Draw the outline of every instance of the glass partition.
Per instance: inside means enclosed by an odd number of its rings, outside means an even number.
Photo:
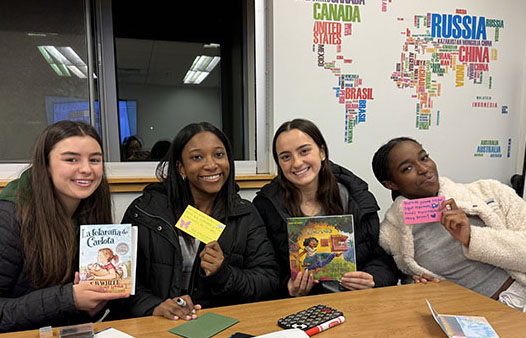
[[[43,1],[18,0],[0,2],[0,41],[2,41],[2,57],[0,63],[0,73],[2,77],[0,84],[0,100],[1,104],[0,115],[0,162],[27,162],[30,158],[33,145],[37,136],[47,125],[61,119],[69,119],[90,121],[88,95],[85,2],[81,0],[65,0]]]

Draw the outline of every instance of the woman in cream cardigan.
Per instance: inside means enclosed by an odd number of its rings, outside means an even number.
[[[439,176],[436,164],[418,142],[409,138],[401,137],[389,141],[376,152],[373,159],[373,170],[377,179],[387,188],[392,191],[394,202],[386,213],[380,229],[380,245],[394,257],[399,269],[417,282],[437,281],[441,279],[447,279],[525,312],[526,300],[526,219],[526,202],[517,195],[514,190],[495,180],[482,180],[467,184],[460,184]],[[402,209],[402,200],[422,198],[444,195],[446,200],[440,205],[441,217],[440,222],[409,225],[404,224]]]

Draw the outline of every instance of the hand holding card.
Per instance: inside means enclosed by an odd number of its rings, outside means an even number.
[[[445,196],[439,196],[435,197],[425,198],[418,199],[406,200],[402,202],[403,213],[404,219],[404,223],[408,225],[412,224],[427,223],[440,221],[441,216],[441,212],[439,210],[440,204],[445,200]]]

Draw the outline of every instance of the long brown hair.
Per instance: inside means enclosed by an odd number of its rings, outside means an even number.
[[[303,216],[301,209],[301,195],[299,189],[285,177],[279,163],[279,159],[276,148],[277,137],[282,133],[296,128],[312,138],[318,147],[325,152],[325,159],[321,163],[321,167],[318,176],[318,189],[316,195],[317,200],[320,202],[323,212],[328,215],[335,215],[343,213],[343,207],[336,178],[330,169],[329,152],[326,142],[317,126],[311,121],[303,119],[294,119],[294,120],[283,123],[276,132],[273,139],[273,156],[275,161],[278,166],[278,180],[284,191],[284,204],[290,216],[296,217]]]
[[[60,121],[49,126],[42,132],[34,147],[30,172],[31,183],[30,188],[21,186],[18,192],[17,205],[20,221],[20,232],[22,248],[25,259],[25,268],[35,289],[62,284],[71,281],[77,265],[76,259],[78,248],[75,227],[81,224],[93,224],[112,223],[111,196],[104,171],[100,185],[91,196],[81,201],[75,213],[74,217],[78,224],[74,224],[73,220],[68,217],[56,194],[49,170],[49,154],[56,144],[62,140],[75,136],[86,136],[94,138],[102,148],[102,142],[95,129],[86,123],[73,121]]]

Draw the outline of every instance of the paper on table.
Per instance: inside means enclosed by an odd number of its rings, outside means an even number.
[[[471,316],[447,315],[438,314],[431,305],[429,301],[426,299],[427,304],[435,320],[446,334],[448,337],[457,338],[478,338],[482,337],[487,338],[500,338],[486,319],[485,317]]]
[[[286,329],[258,336],[254,337],[257,338],[306,338],[310,337],[305,333],[305,331],[298,329]]]
[[[94,334],[93,338],[134,338],[134,337],[116,329],[111,327],[106,329],[105,329],[98,332]]]
[[[188,205],[176,224],[176,227],[182,231],[187,233],[197,239],[206,244],[219,238],[225,227],[225,225],[197,209],[189,205]]]

